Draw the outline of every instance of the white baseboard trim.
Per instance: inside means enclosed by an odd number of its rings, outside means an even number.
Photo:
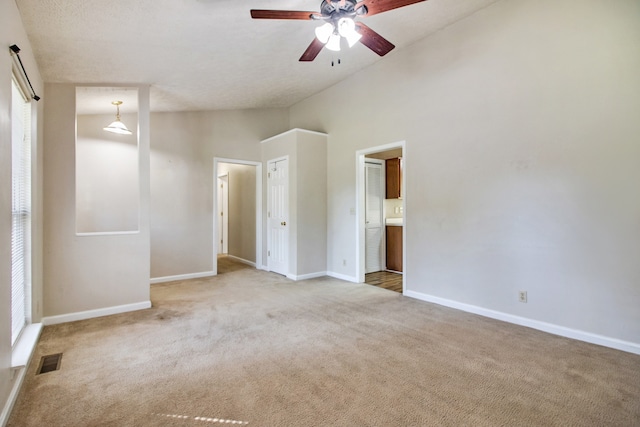
[[[43,317],[42,322],[45,326],[93,318],[117,314],[150,308],[152,306],[150,300],[141,302],[92,310],[85,311],[47,317]]]
[[[287,274],[287,278],[296,281],[306,280],[320,277],[324,277],[327,275],[326,272],[322,271],[323,272],[307,273],[309,274],[297,275]]]
[[[256,263],[230,254],[226,254],[226,257],[230,258],[241,263],[251,266],[255,268],[256,267]]]
[[[199,278],[214,276],[215,275],[213,271],[207,271],[205,272],[193,273],[177,275],[160,277],[152,278],[150,280],[150,284],[154,284],[168,282],[172,281],[192,279]]]
[[[603,346],[623,351],[640,355],[640,344],[604,336],[536,320],[488,309],[481,307],[429,295],[409,290],[405,290],[404,295],[409,297],[479,315],[510,323],[532,328],[545,332],[560,336]]]
[[[326,273],[327,277],[328,276],[342,280],[343,280],[355,283],[359,283],[359,281],[356,277],[352,276],[350,276],[334,272],[328,271]]]
[[[16,401],[23,382],[26,375],[26,367],[21,367],[16,368],[12,368],[13,384],[11,390],[0,415],[0,426],[4,427],[7,423],[14,405]]]

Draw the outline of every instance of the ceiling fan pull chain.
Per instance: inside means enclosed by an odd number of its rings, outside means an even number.
[[[336,63],[339,65],[341,64],[341,60],[338,56],[337,61],[333,55],[332,54],[331,66],[334,67]]]

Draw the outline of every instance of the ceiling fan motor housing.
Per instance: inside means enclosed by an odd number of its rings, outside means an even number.
[[[356,11],[355,7],[358,1],[354,0],[347,0],[341,1],[323,0],[321,4],[321,14],[324,19],[334,20],[344,17],[349,17],[353,18],[357,15],[364,15],[367,11],[366,6],[363,5]]]

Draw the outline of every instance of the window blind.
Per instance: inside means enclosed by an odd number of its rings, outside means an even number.
[[[27,296],[30,292],[30,255],[31,197],[31,157],[30,152],[31,140],[30,135],[31,121],[30,106],[15,81],[12,81],[12,226],[11,249],[11,303],[12,345],[13,345],[27,322]]]

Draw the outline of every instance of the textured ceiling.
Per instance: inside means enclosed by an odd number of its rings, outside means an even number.
[[[338,54],[323,49],[314,62],[302,63],[297,60],[312,40],[318,23],[311,21],[273,20],[251,20],[249,9],[320,10],[320,0],[158,0],[93,0],[73,1],[51,0],[16,0],[44,80],[51,83],[118,84],[151,84],[151,111],[170,111],[288,107],[338,82],[381,59],[361,43]],[[384,60],[392,60],[396,51],[496,1],[492,0],[431,0],[362,19],[366,24],[397,46]],[[340,58],[342,64],[331,67],[331,61]],[[108,103],[107,110],[114,108]]]

